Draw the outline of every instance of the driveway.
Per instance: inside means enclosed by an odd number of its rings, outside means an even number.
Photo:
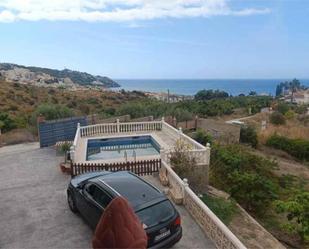
[[[40,149],[38,143],[30,143],[0,148],[0,225],[1,229],[0,236],[0,248],[90,248],[91,244],[92,232],[83,219],[69,211],[66,200],[66,190],[70,177],[61,173],[58,164],[62,158],[57,157],[55,152],[52,148]],[[214,248],[213,244],[204,235],[202,231],[183,207],[177,206],[182,218],[184,236],[174,248]]]

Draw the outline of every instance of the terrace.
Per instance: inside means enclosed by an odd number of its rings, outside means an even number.
[[[162,119],[161,121],[138,122],[119,122],[119,120],[115,123],[106,123],[81,127],[78,126],[76,134],[71,151],[71,158],[74,163],[83,164],[106,163],[127,162],[139,160],[155,159],[160,158],[168,163],[171,152],[174,150],[177,141],[181,140],[188,145],[190,155],[196,159],[198,165],[202,165],[206,166],[209,164],[210,152],[209,146],[205,147],[183,133],[181,129],[177,130]],[[141,142],[134,142],[132,138],[136,138]],[[145,140],[148,137],[149,141]]]
[[[141,176],[152,174],[148,180],[153,181],[180,207],[187,211],[193,219],[199,226],[209,240],[210,239],[216,248],[234,248],[244,249],[246,248],[242,243],[201,200],[191,189],[188,183],[187,179],[181,179],[173,169],[170,163],[171,154],[174,150],[178,142],[181,141],[187,145],[189,156],[195,159],[197,167],[207,174],[210,160],[210,148],[209,144],[205,147],[183,133],[181,128],[177,130],[162,119],[161,121],[138,122],[126,122],[106,123],[81,127],[78,125],[74,141],[70,151],[71,159],[71,172],[72,176],[84,173],[89,171],[106,170],[112,171],[125,170],[129,170]]]

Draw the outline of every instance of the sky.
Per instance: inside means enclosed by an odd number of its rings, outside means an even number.
[[[67,68],[111,77],[115,79],[157,79],[168,78],[172,79],[255,78],[309,78],[309,0],[51,0],[0,0],[0,62],[6,62],[59,69]]]

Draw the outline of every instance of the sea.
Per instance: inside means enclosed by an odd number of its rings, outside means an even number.
[[[171,94],[188,95],[194,95],[200,90],[206,89],[221,90],[225,91],[234,96],[241,94],[247,94],[251,91],[255,91],[259,94],[275,95],[276,85],[284,81],[289,81],[292,79],[119,79],[114,81],[118,82],[121,86],[120,88],[114,88],[114,90],[119,90],[123,89],[129,91],[137,90],[147,92],[166,92],[169,90]],[[300,79],[301,83],[309,88],[309,79]]]

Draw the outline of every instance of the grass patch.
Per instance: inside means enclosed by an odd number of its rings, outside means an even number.
[[[210,195],[204,195],[201,199],[219,218],[224,224],[228,225],[231,221],[233,217],[237,212],[237,207],[235,201],[231,200],[227,200],[223,198],[208,196]]]

